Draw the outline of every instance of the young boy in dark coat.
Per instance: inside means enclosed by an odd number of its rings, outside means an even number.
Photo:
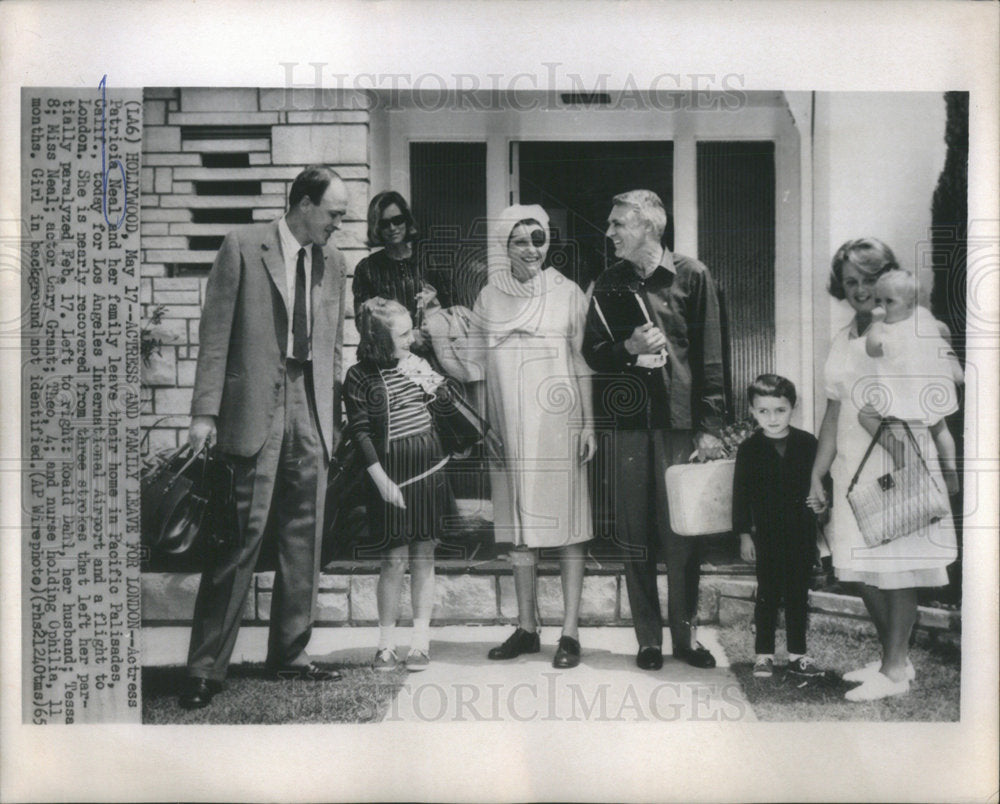
[[[742,559],[756,562],[757,590],[755,610],[756,638],[754,676],[769,677],[773,674],[776,623],[779,604],[784,599],[786,619],[786,641],[789,658],[788,671],[806,678],[824,674],[806,653],[806,629],[809,582],[816,551],[816,524],[814,515],[805,502],[810,490],[810,475],[818,442],[813,435],[789,425],[796,400],[796,391],[792,382],[776,374],[762,374],[748,388],[748,402],[759,429],[739,446],[735,466],[733,496],[733,530],[740,535]]]

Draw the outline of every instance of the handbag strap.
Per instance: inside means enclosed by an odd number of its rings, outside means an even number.
[[[185,443],[173,450],[168,454],[164,455],[158,459],[156,463],[148,467],[148,474],[142,480],[144,486],[153,482],[158,479],[161,475],[170,470],[171,465],[185,450],[189,448],[189,444]]]
[[[180,446],[168,454],[163,460],[162,465],[166,466],[175,460],[191,447],[188,443],[185,443]]]
[[[149,441],[150,435],[154,429],[156,429],[163,422],[173,418],[177,418],[177,414],[171,414],[157,418],[152,424],[145,428],[145,431],[140,441],[140,451],[144,450]]]
[[[480,415],[478,411],[471,404],[460,387],[448,387],[451,394],[451,400],[455,407],[476,421],[484,433],[492,429],[488,421]]]
[[[849,494],[856,484],[863,469],[868,459],[884,430],[889,430],[890,422],[902,425],[906,435],[922,465],[926,468],[926,463],[921,450],[909,426],[905,420],[890,417],[886,417],[881,419],[878,427],[849,485],[847,492]]]
[[[194,462],[200,456],[205,453],[206,459],[203,463],[202,470],[202,481],[204,481],[207,472],[207,444],[197,451],[192,450],[192,454],[178,470],[164,488],[164,493],[168,490],[183,476],[185,472]],[[182,450],[178,450],[174,455],[174,457],[181,454]],[[183,449],[189,448],[189,445],[184,445]]]

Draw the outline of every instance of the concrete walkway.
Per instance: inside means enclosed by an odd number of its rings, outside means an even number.
[[[641,671],[635,665],[636,642],[632,628],[602,627],[581,629],[580,640],[583,648],[581,664],[570,670],[556,670],[551,665],[559,628],[542,628],[542,652],[508,661],[491,661],[486,658],[487,650],[503,641],[513,631],[511,626],[448,626],[431,629],[431,665],[422,672],[410,674],[382,722],[465,722],[488,721],[535,722],[574,722],[753,721],[754,717],[712,628],[699,627],[698,639],[711,650],[719,665],[713,670],[698,670],[667,656],[660,671]],[[364,664],[371,661],[377,641],[377,628],[316,628],[309,646],[310,655],[319,663]],[[168,627],[143,629],[143,662],[146,666],[184,664],[189,629]],[[242,628],[232,662],[263,662],[266,645],[267,628]],[[400,659],[405,656],[409,630],[400,628]]]

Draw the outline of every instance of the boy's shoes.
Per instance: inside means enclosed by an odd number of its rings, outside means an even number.
[[[411,649],[408,654],[404,662],[405,669],[410,672],[418,672],[426,669],[429,665],[429,656],[427,651],[420,649]]]
[[[673,653],[674,658],[685,661],[691,666],[702,669],[708,669],[716,667],[716,661],[710,651],[699,642],[695,642],[692,648],[674,648]]]
[[[825,671],[818,666],[813,659],[807,656],[802,656],[794,660],[788,662],[786,669],[788,673],[807,678],[815,678],[825,676]]]
[[[385,648],[377,651],[373,664],[373,670],[384,672],[395,670],[399,664],[397,655],[394,649],[389,648]]]
[[[768,678],[772,677],[774,667],[773,658],[766,656],[756,658],[753,668],[753,676],[757,678]]]
[[[528,632],[518,627],[512,635],[501,645],[491,649],[488,653],[488,658],[492,660],[503,660],[515,658],[522,654],[540,652],[540,641],[538,632]]]
[[[863,682],[880,674],[881,660],[874,660],[863,667],[846,673],[842,675],[843,680],[849,682]],[[908,658],[905,670],[906,679],[911,682],[915,680],[915,669],[911,661]]]
[[[875,676],[864,681],[861,685],[850,690],[845,695],[845,699],[854,702],[878,700],[884,698],[908,693],[910,682],[906,679],[896,682],[879,672]]]
[[[553,667],[565,669],[575,667],[579,664],[581,649],[579,641],[574,638],[566,636],[561,636],[559,640],[557,651],[552,662]]]

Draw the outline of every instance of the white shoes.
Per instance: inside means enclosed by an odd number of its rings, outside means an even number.
[[[874,677],[870,677],[859,686],[848,691],[845,695],[845,699],[853,702],[878,700],[884,698],[904,694],[909,691],[910,682],[905,678],[901,681],[895,682],[878,671]]]
[[[880,675],[881,660],[875,660],[867,664],[863,667],[846,673],[842,676],[843,680],[849,682],[864,682],[869,680],[875,676]],[[906,680],[911,682],[915,680],[915,669],[908,657],[906,665],[905,674]]]

